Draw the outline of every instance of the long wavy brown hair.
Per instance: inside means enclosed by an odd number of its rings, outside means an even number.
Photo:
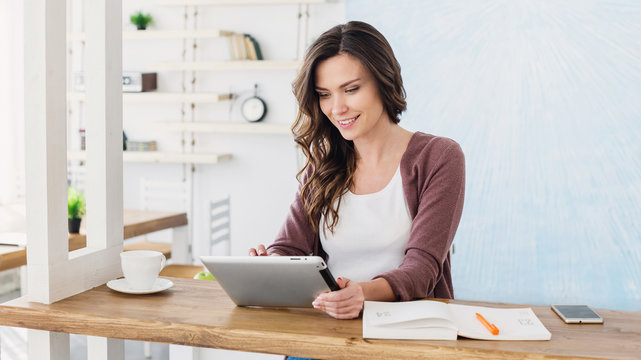
[[[400,114],[406,109],[405,92],[402,80],[400,67],[391,47],[382,34],[369,24],[358,21],[352,21],[345,24],[335,26],[321,35],[307,50],[301,70],[293,83],[293,91],[299,106],[297,117],[292,129],[296,141],[308,160],[297,176],[302,185],[300,195],[311,226],[314,231],[319,231],[319,221],[322,214],[329,230],[333,231],[339,219],[338,212],[342,196],[346,193],[351,186],[357,163],[357,155],[352,141],[345,140],[339,131],[321,111],[318,94],[315,90],[315,70],[319,63],[334,56],[346,53],[358,59],[375,78],[384,109],[394,123],[400,122]]]

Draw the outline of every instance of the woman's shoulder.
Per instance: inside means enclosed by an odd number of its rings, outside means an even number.
[[[446,137],[443,137],[417,132],[412,136],[401,162],[401,174],[408,204],[413,211],[417,211],[422,192],[432,184],[442,184],[431,188],[438,192],[439,186],[464,186],[465,178],[465,159],[460,145],[455,141]],[[436,176],[447,180],[434,182],[430,181]]]
[[[463,155],[462,149],[458,143],[452,139],[445,137],[419,132],[415,132],[410,140],[410,141],[403,157],[402,163],[409,165],[417,163],[421,163],[421,164],[437,162],[444,157],[462,157]]]

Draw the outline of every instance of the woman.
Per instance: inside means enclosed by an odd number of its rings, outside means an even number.
[[[250,255],[273,255],[296,256],[313,254],[323,257],[334,275],[341,276],[336,280],[342,290],[320,294],[312,304],[336,319],[349,319],[358,317],[365,301],[404,301],[426,297],[453,298],[449,250],[459,222],[463,206],[465,175],[464,157],[459,145],[452,140],[422,133],[411,133],[398,125],[401,113],[406,109],[405,94],[399,65],[388,42],[375,28],[363,22],[354,21],[332,28],[320,36],[307,51],[302,68],[292,87],[300,108],[293,128],[295,139],[307,157],[306,165],[299,174],[300,186],[285,223],[275,241],[266,250],[263,244],[249,250]]]

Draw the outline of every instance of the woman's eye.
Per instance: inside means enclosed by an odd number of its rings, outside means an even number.
[[[350,88],[346,90],[347,93],[351,93],[355,92],[360,88],[358,87],[352,87],[354,88]]]
[[[325,93],[317,93],[320,98],[325,98],[329,97],[329,94]]]

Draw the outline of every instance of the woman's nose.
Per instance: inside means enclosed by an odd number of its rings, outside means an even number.
[[[343,96],[334,96],[333,100],[332,109],[332,113],[333,115],[337,115],[344,114],[348,109],[347,105]]]

